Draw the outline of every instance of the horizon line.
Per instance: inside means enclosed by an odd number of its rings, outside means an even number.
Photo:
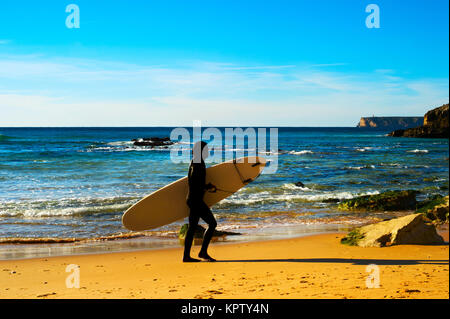
[[[169,128],[184,127],[182,128],[191,127],[195,127],[191,125],[185,126],[181,125],[179,126],[0,126],[0,129],[21,128]],[[261,125],[239,126],[221,125],[213,126],[209,126],[199,126],[205,128],[211,128],[215,127],[220,128],[229,128],[227,127],[234,128],[240,127],[253,128],[354,128],[365,129],[366,127],[358,127],[357,125],[351,126],[289,126],[285,125],[281,126],[269,125]],[[367,127],[369,129],[374,130],[380,128]]]

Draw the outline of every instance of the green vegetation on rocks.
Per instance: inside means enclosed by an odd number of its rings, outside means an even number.
[[[360,233],[361,232],[357,229],[355,229],[351,231],[345,237],[341,239],[341,243],[344,244],[351,246],[357,246],[359,241],[363,239],[364,237],[364,235]]]
[[[401,191],[396,190],[392,191],[388,191],[380,194],[372,195],[368,195],[357,197],[352,199],[344,200],[337,207],[342,210],[360,210],[383,211],[406,210],[414,210],[416,207],[416,197],[417,191],[411,190],[407,190]]]
[[[435,195],[426,200],[418,203],[417,206],[417,213],[421,213],[427,218],[432,221],[437,223],[446,222],[448,223],[449,219],[449,196]]]
[[[444,244],[443,238],[437,234],[435,226],[427,222],[422,214],[417,213],[373,224],[360,227],[353,230],[345,237],[341,239],[341,243],[353,246],[368,247],[382,247],[391,245],[410,244]]]

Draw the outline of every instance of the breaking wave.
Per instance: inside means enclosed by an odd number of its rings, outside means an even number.
[[[88,215],[115,213],[122,212],[128,208],[138,200],[141,199],[136,197],[111,197],[107,198],[65,198],[58,200],[38,200],[26,202],[24,201],[8,201],[0,202],[0,217],[23,217],[30,218],[53,217],[90,216]]]
[[[409,153],[428,153],[429,151],[425,149],[416,149],[407,151]]]

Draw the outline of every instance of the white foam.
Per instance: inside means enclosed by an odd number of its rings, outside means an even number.
[[[345,167],[345,169],[356,170],[367,169],[365,168],[375,169],[375,166],[373,165],[367,165],[363,166],[353,166]]]
[[[306,187],[301,187],[297,186],[293,183],[286,183],[284,184],[283,184],[282,188],[294,190],[308,191],[311,190],[310,188]]]
[[[267,192],[261,192],[256,194],[252,194],[248,196],[244,196],[234,195],[227,198],[218,203],[218,205],[234,204],[235,205],[250,205],[259,203],[270,202],[293,202],[298,201],[313,202],[317,202],[330,199],[340,199],[338,200],[350,199],[361,196],[368,195],[374,195],[379,194],[379,191],[369,191],[363,193],[341,192],[313,193],[315,194],[290,193],[278,194],[274,194]]]
[[[2,201],[0,204],[4,207],[0,212],[0,217],[7,217],[22,216],[26,218],[57,217],[88,215],[105,212],[120,212],[125,210],[133,204],[137,200],[133,198],[109,197],[107,198],[65,198],[52,200],[44,199],[39,199],[29,203],[10,201]]]
[[[114,142],[110,142],[106,144],[108,145],[115,146],[132,145],[133,145],[134,142],[132,141],[116,141]]]
[[[415,153],[428,153],[429,151],[425,149],[421,150],[422,149],[417,149],[413,150],[410,150],[406,152]]]
[[[312,154],[313,152],[309,150],[303,150],[299,151],[289,151],[288,153],[293,155],[297,155]]]

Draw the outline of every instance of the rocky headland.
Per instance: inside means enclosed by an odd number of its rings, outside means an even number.
[[[441,106],[429,111],[425,114],[424,119],[423,125],[413,128],[396,130],[388,134],[388,136],[397,137],[406,137],[429,138],[449,138],[449,104],[445,104]]]
[[[374,117],[362,117],[357,125],[358,128],[384,129],[389,130],[393,130],[406,129],[416,127],[422,125],[424,122],[424,117],[378,117],[372,116]]]

